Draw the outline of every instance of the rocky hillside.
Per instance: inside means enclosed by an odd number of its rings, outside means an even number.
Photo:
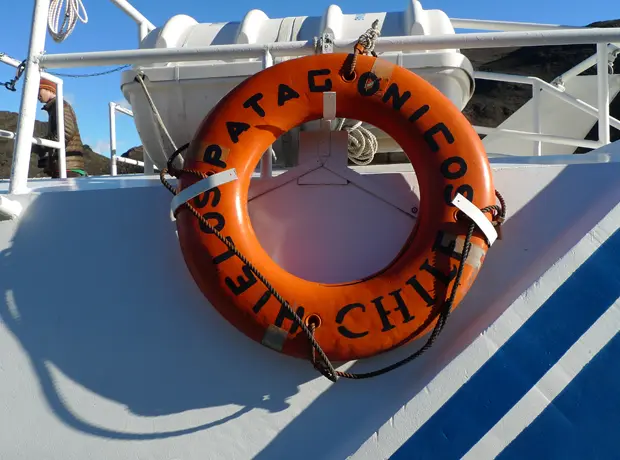
[[[463,50],[477,70],[535,76],[549,82],[596,52],[595,45],[579,45],[577,46],[552,46],[517,48]],[[531,96],[531,87],[524,85],[478,80],[476,93],[463,112],[472,124],[492,127],[496,127],[528,100]],[[109,159],[92,150],[88,145],[85,159],[87,172],[92,175],[100,175],[109,174]],[[0,178],[9,177],[13,142],[0,139]],[[17,114],[0,111],[0,128],[14,131],[17,123]],[[140,145],[127,151],[122,155],[137,160],[143,160],[143,151]],[[140,168],[130,165],[118,163],[118,174],[141,172]],[[594,22],[588,27],[620,27],[620,20]],[[611,105],[610,110],[613,117],[620,118],[620,96]],[[42,172],[36,166],[36,160],[33,156],[30,171],[32,177],[41,176]],[[35,134],[40,135],[45,132],[45,123],[36,121]],[[595,125],[586,139],[597,139],[597,125]],[[619,131],[612,130],[612,140],[620,139]],[[588,149],[578,149],[576,153],[583,153]],[[586,74],[596,73],[594,68],[589,70]],[[620,73],[617,65],[614,73]]]
[[[110,173],[110,159],[92,150],[89,145],[85,145],[85,168],[90,175],[105,175]],[[0,138],[0,178],[6,178],[10,176],[11,163],[13,147],[13,141]],[[0,129],[16,132],[18,114],[12,112],[0,111]],[[36,155],[32,155],[30,165],[30,177],[45,177],[44,173],[37,166],[37,160]],[[136,166],[118,162],[118,174],[138,173],[142,170]],[[47,131],[46,123],[37,120],[35,123],[35,136],[39,137],[44,135]],[[133,159],[137,159],[142,160],[142,147],[137,148],[133,148],[123,154]]]

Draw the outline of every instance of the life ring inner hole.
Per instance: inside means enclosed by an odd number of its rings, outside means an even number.
[[[419,185],[411,164],[396,141],[383,132],[371,126],[372,132],[377,132],[379,142],[393,146],[394,153],[377,153],[370,166],[347,165],[347,151],[332,151],[333,160],[284,184],[252,198],[253,189],[269,188],[269,182],[277,182],[277,177],[285,171],[304,170],[310,159],[302,155],[294,161],[295,165],[284,170],[274,161],[273,177],[264,179],[254,178],[251,185],[248,211],[253,229],[259,242],[270,257],[285,270],[298,277],[310,281],[331,284],[344,283],[364,278],[382,270],[396,258],[414,230],[420,203]],[[273,148],[280,158],[280,142],[275,142]],[[354,125],[357,120],[347,120],[347,125]],[[337,126],[338,119],[331,126]]]

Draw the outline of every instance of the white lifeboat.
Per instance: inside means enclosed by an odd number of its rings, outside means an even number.
[[[255,9],[247,13],[241,22],[213,23],[200,23],[186,15],[175,15],[161,27],[154,30],[141,42],[140,49],[190,48],[220,45],[268,44],[313,40],[329,32],[335,39],[357,40],[377,20],[381,37],[456,34],[448,16],[442,10],[424,10],[418,0],[409,0],[405,11],[372,13],[344,14],[338,5],[330,5],[322,17],[302,17],[270,18],[263,12]],[[142,66],[123,72],[121,86],[124,95],[131,105],[137,129],[146,151],[156,166],[162,169],[173,149],[158,125],[142,87],[135,79],[137,70],[142,72],[149,92],[174,143],[180,146],[190,141],[199,124],[215,104],[242,80],[263,69],[263,60],[259,58],[233,58],[228,59],[182,62],[165,62]],[[462,110],[474,93],[473,67],[468,59],[456,49],[410,52],[385,52],[381,57],[413,71],[430,82]],[[274,143],[274,150],[279,154],[278,142],[289,142],[276,162],[283,166],[293,166],[296,162],[295,133],[290,133]],[[400,151],[397,144],[383,132],[371,126],[363,125],[369,128],[378,141],[378,153]],[[291,57],[274,57],[274,64]],[[303,125],[299,129],[313,129]]]

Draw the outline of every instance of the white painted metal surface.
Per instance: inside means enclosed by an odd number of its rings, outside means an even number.
[[[174,62],[212,60],[212,59],[259,58],[265,51],[269,51],[275,56],[301,56],[314,54],[314,41],[296,41],[285,43],[276,43],[265,45],[215,45],[206,47],[167,49],[148,49],[132,51],[108,51],[81,53],[50,54],[41,56],[41,63],[48,68],[134,64],[141,65],[165,61]],[[556,30],[541,32],[512,32],[459,34],[455,36],[412,36],[395,39],[381,37],[377,40],[375,49],[378,53],[448,49],[452,47],[463,49],[474,49],[550,45],[570,45],[598,43],[620,42],[620,28],[590,28],[574,30]],[[349,52],[358,39],[334,40],[334,51]]]
[[[533,156],[492,158],[494,183],[508,201],[508,218],[473,287],[430,352],[404,368],[374,380],[327,382],[305,362],[280,355],[245,338],[213,310],[194,284],[183,261],[170,214],[171,196],[154,176],[99,177],[28,181],[32,193],[8,196],[8,191],[24,190],[27,168],[14,171],[11,181],[0,181],[0,193],[22,206],[20,217],[0,224],[1,282],[4,300],[0,302],[0,459],[58,458],[257,459],[289,458],[364,459],[509,458],[592,458],[617,456],[616,428],[620,422],[619,373],[613,369],[619,353],[620,272],[615,259],[620,250],[620,143],[608,144],[587,155],[553,155]],[[365,277],[391,262],[412,230],[419,201],[416,175],[409,165],[375,165],[345,168],[346,132],[301,132],[300,167],[286,171],[271,167],[269,152],[252,182],[248,206],[254,230],[267,252],[286,270],[307,279],[331,283]],[[167,117],[189,114],[173,104],[190,99],[185,88],[177,84],[173,93],[157,89],[173,82],[205,79],[205,59],[223,63],[220,76],[231,79],[196,102],[196,114],[225,94],[225,86],[289,54],[310,54],[311,37],[271,39],[257,45],[259,33],[274,34],[255,25],[272,20],[256,10],[248,14],[237,43],[197,50],[191,46],[171,53],[145,49],[135,53],[85,54],[81,65],[123,59],[148,65],[166,58],[147,73],[153,93],[165,104]],[[483,26],[537,32],[437,37],[431,20],[410,23],[430,33],[428,37],[383,37],[377,49],[398,52],[417,49],[497,46],[620,41],[618,29],[540,31],[535,25],[480,22]],[[608,103],[616,90],[607,91],[603,75],[588,90],[602,122],[601,141],[608,137]],[[378,368],[410,353],[419,343],[368,360],[341,365],[341,369],[364,371]],[[338,7],[331,7],[314,30],[345,34]],[[151,24],[124,1],[112,0],[139,23],[143,38]],[[75,55],[46,55],[41,58],[51,66],[75,65]],[[191,18],[175,17],[170,34],[196,26]],[[542,92],[536,128],[546,135],[544,110],[547,106]],[[93,273],[115,273],[112,290]],[[563,430],[587,424],[589,437]],[[468,99],[467,85],[457,84],[454,96]],[[583,377],[596,383],[595,396],[588,396]],[[336,40],[334,50],[353,44],[349,36]],[[151,129],[137,123],[141,136],[151,140]],[[141,105],[136,92],[127,91],[134,109]],[[604,405],[598,400],[606,384],[611,390]],[[404,66],[415,54],[394,56]],[[540,145],[530,144],[526,155],[538,154]],[[167,62],[172,55],[188,61],[179,65]],[[69,274],[58,262],[72,260]],[[593,372],[605,358],[613,364]],[[422,53],[444,58],[458,53]],[[455,72],[469,74],[461,60]],[[157,35],[154,30],[143,41],[144,47]],[[603,65],[603,46],[599,46],[599,68]],[[317,147],[331,141],[327,153]]]
[[[0,397],[1,413],[11,418],[0,432],[0,454],[14,460],[49,457],[68,459],[144,458],[167,459],[283,458],[293,449],[299,459],[387,458],[437,413],[504,341],[515,334],[528,315],[515,319],[524,301],[530,312],[541,306],[552,291],[618,227],[619,163],[569,166],[502,166],[494,169],[494,179],[510,205],[509,219],[504,228],[504,239],[494,245],[470,294],[453,316],[444,334],[429,354],[399,372],[366,381],[340,381],[335,386],[316,374],[309,364],[277,354],[246,339],[218,315],[199,292],[185,268],[169,216],[170,195],[155,179],[142,176],[33,181],[41,193],[19,197],[26,208],[22,219],[0,225],[4,302],[0,303],[0,341],[3,375]],[[319,225],[305,228],[283,213],[269,216],[277,206],[275,195],[250,202],[253,225],[266,248],[292,271],[310,277],[357,277],[361,264],[371,270],[399,248],[411,225],[390,207],[351,187],[331,187],[328,201],[322,188],[296,185],[286,190],[287,202],[303,206],[309,222],[318,222],[328,216],[337,232],[317,232]],[[75,241],[65,226],[80,225],[81,245],[89,250],[80,258],[80,270],[71,271],[72,285],[60,294],[49,294],[58,283],[66,282],[66,272],[58,270],[57,261],[75,252]],[[357,170],[381,172],[364,175],[387,189],[413,180],[411,173],[394,174],[376,166]],[[411,347],[341,368],[368,370],[390,362],[410,351]],[[493,437],[506,445],[518,426],[511,422],[509,431],[493,430]],[[114,272],[114,289],[107,289],[92,272]],[[570,208],[560,206],[578,179],[583,192],[572,197]],[[317,441],[298,447],[309,428]],[[344,203],[358,202],[343,219]],[[446,445],[430,444],[440,454]],[[30,280],[36,278],[38,289],[31,288]],[[609,325],[619,327],[612,314]],[[369,245],[368,233],[376,239]]]
[[[380,35],[391,39],[409,35],[455,34],[449,18],[440,10],[424,10],[417,0],[408,1],[406,11],[392,13],[346,14],[336,5],[330,6],[322,17],[269,18],[259,10],[251,10],[240,23],[199,24],[194,19],[184,15],[175,16],[151,34],[141,45],[141,50],[164,49],[181,51],[197,47],[242,46],[277,46],[310,39],[329,32],[335,40],[356,38],[368,29],[375,20],[379,20]],[[265,67],[297,55],[294,51],[288,56],[274,56],[266,49],[254,58],[244,59],[241,53],[233,59],[224,56],[220,59],[173,63],[147,64],[139,68],[148,78],[149,90],[173,138],[179,146],[188,142],[205,115],[222,97],[244,79]],[[473,91],[473,69],[469,60],[454,48],[434,52],[384,53],[383,58],[415,71],[433,84],[461,109],[468,103]],[[123,73],[121,86],[127,100],[131,103],[142,141],[158,167],[163,168],[170,151],[160,140],[158,124],[153,123],[152,110],[145,100],[143,88],[134,81],[136,72],[132,70]],[[266,156],[264,162],[264,175],[268,176],[270,157]],[[308,130],[308,124],[300,128]]]

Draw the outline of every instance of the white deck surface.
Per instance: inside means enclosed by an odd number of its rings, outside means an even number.
[[[599,266],[600,285],[590,276],[579,292],[590,292],[593,302],[570,303],[572,294],[565,297],[564,312],[533,329],[526,320],[607,240],[617,249],[620,223],[620,163],[564,166],[494,166],[495,184],[507,199],[509,218],[504,228],[504,238],[492,247],[476,283],[432,350],[418,361],[388,375],[365,381],[341,381],[334,385],[318,375],[308,363],[277,354],[245,338],[211,309],[187,272],[169,213],[170,195],[155,176],[31,181],[37,193],[19,198],[28,207],[17,222],[0,222],[1,280],[4,300],[0,307],[0,459],[92,459],[343,459],[349,456],[366,459],[393,458],[459,458],[472,448],[476,459],[504,451],[511,458],[542,452],[555,457],[549,443],[566,434],[589,459],[594,451],[556,423],[548,442],[534,437],[524,452],[505,447],[535,419],[500,398],[508,391],[516,403],[530,390],[550,397],[536,400],[532,407],[544,410],[552,399],[607,342],[595,344],[563,362],[557,361],[582,333],[554,339],[548,328],[568,329],[563,320],[585,331],[607,310],[605,331],[595,337],[613,337],[620,325],[617,312],[620,283],[617,267]],[[364,220],[365,212],[350,212],[350,222],[330,240],[294,234],[282,239],[274,229],[256,224],[259,236],[286,254],[303,244],[322,252],[324,265],[339,263],[340,275],[355,272],[362,256],[374,264],[401,246],[398,238],[385,238],[385,226]],[[342,245],[345,237],[366,248],[362,255],[329,261],[329,244]],[[354,371],[372,370],[412,351],[411,346],[382,357],[347,365]],[[338,193],[354,193],[333,187],[334,199],[306,210],[316,220],[325,212],[343,214]],[[411,183],[411,175],[393,173],[404,167],[395,165],[366,176],[372,180]],[[515,358],[519,356],[548,357],[550,366],[540,368]],[[304,186],[290,185],[289,199],[311,200]],[[409,220],[393,220],[390,235],[405,235]],[[616,370],[594,377],[608,386],[620,383]],[[380,208],[366,193],[358,190],[360,209]],[[252,214],[274,210],[258,199],[250,205]],[[620,406],[607,419],[606,431],[620,423]],[[544,384],[536,384],[556,362],[559,366]],[[288,258],[289,268],[303,270],[303,261]],[[604,445],[601,458],[609,458],[616,445]],[[519,352],[495,353],[506,342]],[[575,313],[592,307],[593,320]],[[492,362],[484,380],[473,378]],[[612,409],[619,396],[608,395]]]

